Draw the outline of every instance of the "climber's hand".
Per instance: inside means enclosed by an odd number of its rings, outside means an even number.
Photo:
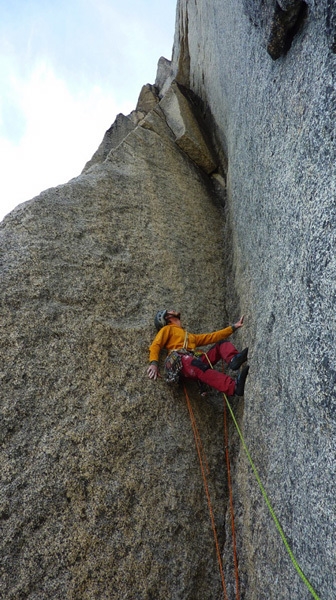
[[[239,321],[236,322],[234,326],[235,326],[236,330],[237,329],[243,326],[244,316],[243,314]]]
[[[150,364],[147,370],[148,377],[151,379],[152,379],[156,380],[158,376],[158,366],[155,364]]]

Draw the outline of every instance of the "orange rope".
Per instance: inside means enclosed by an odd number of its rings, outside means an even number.
[[[209,475],[210,471],[205,452],[203,446],[202,442],[194,415],[192,410],[191,403],[189,412],[192,425],[193,429],[194,435],[196,435],[195,441],[196,443],[196,447],[198,447],[199,448],[202,459],[202,464],[204,464],[207,475]],[[188,399],[187,402],[188,404]],[[189,405],[188,408],[189,410]],[[196,440],[197,437],[197,442]]]
[[[233,492],[232,494],[231,475],[228,442],[227,415],[226,404],[226,399],[225,394],[223,394],[224,398],[224,441],[226,458],[227,470],[228,484],[230,505],[231,517],[232,540],[233,544],[233,554],[235,574],[236,588],[236,600],[240,600],[238,566],[236,546],[236,539],[234,517]]]
[[[212,507],[208,484],[204,466],[204,461],[205,455],[202,447],[201,440],[194,415],[189,397],[185,385],[184,390],[187,404],[195,440],[196,447],[198,455],[205,491],[207,499],[210,517],[214,538],[221,579],[224,597],[225,600],[228,600],[223,568],[215,523],[214,515]]]

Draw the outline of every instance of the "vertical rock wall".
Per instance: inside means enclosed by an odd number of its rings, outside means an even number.
[[[239,0],[180,0],[178,9],[179,19],[176,32],[173,76],[202,97],[208,118],[215,124],[214,134],[227,155],[228,206],[232,227],[233,275],[242,308],[248,314],[246,334],[249,338],[251,368],[244,408],[244,434],[270,498],[299,564],[323,600],[331,600],[336,596],[335,531],[335,385],[336,381],[335,334],[336,267],[335,256],[335,132],[336,100],[335,5],[328,1],[315,2]],[[239,519],[239,560],[244,598],[249,600],[274,599],[308,600],[312,596],[297,574],[283,546],[242,452],[235,480]],[[230,290],[227,290],[227,307],[231,307]]]
[[[1,250],[1,457],[0,520],[2,526],[0,596],[9,600],[55,598],[77,600],[99,598],[211,600],[222,594],[205,499],[183,393],[146,379],[147,346],[155,332],[150,321],[157,307],[169,305],[179,308],[190,331],[205,331],[223,326],[244,311],[248,318],[239,343],[249,344],[251,369],[244,401],[234,406],[254,461],[295,556],[321,600],[335,598],[335,310],[335,10],[333,3],[295,0],[180,0],[172,64],[161,58],[155,87],[145,85],[135,111],[127,117],[119,116],[81,176],[17,208],[0,226]],[[250,600],[308,600],[312,595],[295,571],[266,507],[235,433],[231,431],[235,454],[233,469],[241,597]],[[221,398],[214,394],[201,401],[194,387],[190,390],[210,468],[210,483],[230,597],[235,595],[225,514],[227,493],[223,462]],[[216,150],[209,148],[209,133]]]
[[[149,88],[142,91],[137,109],[128,119],[119,117],[82,175],[18,207],[1,223],[1,393],[0,520],[1,524],[0,597],[7,600],[30,599],[171,599],[210,600],[220,594],[220,580],[206,501],[184,395],[180,388],[169,388],[161,379],[155,384],[146,377],[149,344],[155,333],[153,319],[157,309],[168,305],[181,309],[185,325],[192,331],[208,331],[226,325],[239,314],[239,306],[230,317],[224,309],[223,192],[180,148],[166,120],[179,123],[184,138],[197,147],[197,118],[176,86],[169,97],[179,97],[183,109],[173,111],[166,100],[163,111]],[[220,541],[223,545],[226,485],[223,467],[223,442],[222,399],[214,394],[204,401],[191,385],[190,394],[210,468],[209,481]],[[198,159],[206,160],[207,148],[203,143]],[[186,119],[193,126],[182,126]]]

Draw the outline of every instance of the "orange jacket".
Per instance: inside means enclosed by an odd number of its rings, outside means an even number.
[[[158,333],[149,348],[150,352],[149,360],[158,362],[160,351],[165,347],[169,352],[171,351],[183,348],[186,332],[183,328],[171,324],[163,327]],[[234,328],[230,326],[221,330],[210,333],[200,334],[196,334],[188,333],[187,350],[193,350],[200,346],[204,346],[215,343],[228,337],[234,332]]]

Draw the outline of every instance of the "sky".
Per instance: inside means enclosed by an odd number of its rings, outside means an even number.
[[[128,114],[135,108],[142,85],[155,82],[157,63],[161,56],[171,59],[175,25],[176,0],[24,0],[0,0],[0,220],[18,204],[30,199],[46,189],[66,182],[79,174],[98,147],[106,130],[110,127],[118,113]]]

